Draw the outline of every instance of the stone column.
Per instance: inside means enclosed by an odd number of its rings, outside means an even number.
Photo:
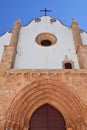
[[[2,66],[1,65],[2,69],[11,69],[14,65],[14,64],[16,53],[17,46],[19,34],[21,25],[20,22],[20,20],[17,20],[14,24],[14,28],[12,32],[12,36],[10,41],[10,45],[6,45],[4,46],[4,50],[1,62]]]
[[[15,46],[11,45],[5,45],[4,48],[4,50],[1,62],[2,64],[2,69],[8,69],[12,68],[13,58],[13,53],[15,50]]]
[[[14,130],[20,130],[20,125],[19,124],[15,124],[15,126]]]
[[[81,69],[87,69],[87,45],[83,45],[80,34],[80,30],[79,29],[78,24],[74,19],[72,22],[72,27],[71,25],[72,30],[73,38],[76,51],[76,52],[78,59],[79,65]]]
[[[14,24],[14,28],[12,32],[12,36],[10,42],[11,45],[17,45],[18,41],[19,35],[21,24],[20,23],[20,19],[18,19]]]
[[[9,124],[11,123],[6,121],[5,126],[6,130],[9,130]]]
[[[11,122],[10,129],[10,130],[14,130],[15,123],[13,122]]]
[[[79,60],[80,68],[83,69],[87,69],[87,45],[82,45],[84,46],[80,46],[78,49],[77,55]]]
[[[23,129],[24,130],[28,130],[29,128],[29,124],[28,126],[26,122]]]
[[[71,25],[72,30],[73,38],[76,51],[77,52],[78,51],[78,47],[82,45],[82,39],[81,41],[80,31],[78,25],[78,21],[77,23],[75,19],[73,19],[72,22],[72,27]]]
[[[24,125],[22,124],[20,124],[20,129],[18,130],[24,130]]]

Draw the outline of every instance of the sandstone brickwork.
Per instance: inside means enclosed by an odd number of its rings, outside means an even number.
[[[24,128],[28,129],[29,127],[29,122],[32,115],[35,110],[41,106],[45,104],[50,104],[61,112],[66,122],[66,126],[67,130],[69,129],[76,130],[86,130],[87,114],[87,88],[86,90],[87,84],[87,72],[86,72],[82,70],[77,71],[73,70],[68,70],[48,71],[40,71],[20,70],[9,70],[0,73],[0,123],[1,129],[4,130],[4,125],[6,126],[5,127],[10,129],[12,128],[15,130],[24,130]]]
[[[78,24],[74,19],[72,22],[72,31],[74,43],[76,51],[78,58],[79,65],[81,69],[87,69],[87,45],[83,45],[80,34],[80,30],[78,26]]]
[[[12,32],[12,37],[11,38],[10,45],[6,45],[4,46],[4,50],[1,62],[0,66],[0,70],[9,69],[13,68],[15,59],[17,46],[19,33],[20,31],[21,23],[20,25],[20,20],[18,19],[14,24],[14,28]]]

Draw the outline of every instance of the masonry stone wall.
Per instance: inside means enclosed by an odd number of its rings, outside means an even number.
[[[45,71],[41,70],[43,71],[17,70],[7,70],[9,71],[0,72],[0,121],[0,130],[4,130],[4,125],[6,125],[6,129],[7,128],[11,129],[13,126],[14,130],[19,130],[19,126],[20,127],[27,128],[28,130],[29,121],[32,114],[35,109],[42,105],[47,103],[52,105],[59,110],[60,110],[65,119],[66,123],[67,129],[70,128],[75,129],[72,126],[77,128],[75,130],[79,130],[77,127],[78,124],[81,130],[85,130],[86,129],[87,113],[87,72],[84,70],[78,70],[80,71],[74,70],[67,70]],[[29,110],[27,110],[27,107],[30,111],[28,117],[22,117],[22,114]],[[23,99],[27,99],[25,98],[26,94],[29,98],[29,101],[25,100],[25,103],[23,103]],[[23,112],[17,115],[16,114],[15,112],[21,111],[21,108]],[[32,104],[33,104],[31,111],[30,109]],[[18,119],[19,117],[19,120],[15,120]],[[22,109],[22,108],[26,108],[24,109]],[[84,125],[84,129],[83,128]]]

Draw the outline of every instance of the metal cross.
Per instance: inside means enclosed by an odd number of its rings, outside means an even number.
[[[40,10],[40,12],[44,12],[45,14],[45,16],[47,16],[47,12],[51,12],[51,10],[47,10],[46,7],[44,10]]]

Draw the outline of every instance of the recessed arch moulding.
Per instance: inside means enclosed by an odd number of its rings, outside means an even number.
[[[61,85],[57,80],[51,79],[45,79],[41,80],[35,81],[28,85],[19,92],[12,102],[8,110],[6,117],[5,128],[16,130],[28,130],[29,126],[30,118],[31,120],[32,115],[37,109],[45,104],[48,104],[52,106],[58,110],[63,116],[65,120],[66,124],[66,130],[85,130],[85,111],[84,105],[82,101],[74,91],[73,89],[68,86],[67,86],[62,83]]]

